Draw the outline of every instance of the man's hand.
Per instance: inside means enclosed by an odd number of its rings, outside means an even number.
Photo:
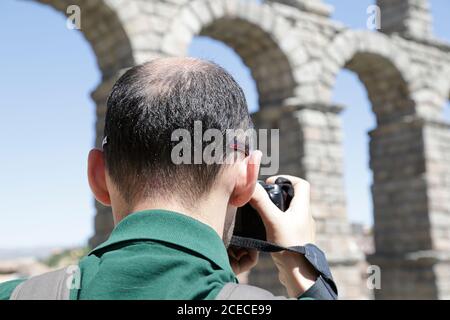
[[[306,244],[315,242],[315,223],[312,217],[309,209],[310,199],[310,187],[308,182],[302,179],[291,176],[276,176],[267,179],[266,183],[273,184],[278,177],[282,177],[288,179],[292,183],[294,190],[294,196],[287,211],[283,212],[277,208],[270,199],[263,187],[257,184],[250,203],[259,213],[264,223],[268,241],[285,247],[306,245]],[[290,297],[297,297],[311,287],[317,279],[318,273],[306,259],[302,255],[285,251],[280,253],[273,253],[272,257],[279,271],[279,277],[281,282],[286,288]]]
[[[257,263],[259,254],[257,250],[251,249],[241,248],[230,246],[228,249],[228,254],[231,266],[235,274],[238,275],[247,271],[253,268]]]

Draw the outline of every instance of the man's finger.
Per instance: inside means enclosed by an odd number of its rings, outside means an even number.
[[[272,223],[276,218],[276,213],[281,212],[278,208],[270,199],[267,193],[263,187],[258,183],[255,188],[253,195],[250,201],[251,206],[258,212],[262,219],[264,223]]]
[[[295,185],[297,182],[304,181],[303,179],[294,176],[288,175],[276,175],[278,176],[273,176],[266,179],[266,183],[269,184],[274,184],[277,179],[280,178],[284,178],[288,180],[293,184],[291,185]]]
[[[295,208],[301,211],[299,213],[309,212],[310,194],[310,184],[306,180],[296,177],[288,175],[277,175],[279,176],[274,176],[267,179],[266,183],[270,184],[274,184],[277,179],[281,177],[287,179],[292,183],[294,190],[294,196],[290,204],[290,208]]]
[[[254,251],[250,251],[240,259],[239,258],[239,262],[241,270],[247,271],[256,265],[258,261],[259,254],[255,249]]]

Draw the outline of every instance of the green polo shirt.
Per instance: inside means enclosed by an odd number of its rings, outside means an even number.
[[[150,210],[130,214],[116,226],[108,240],[96,248],[80,261],[79,266],[81,270],[81,287],[71,291],[71,300],[88,299],[214,299],[226,283],[238,281],[230,265],[226,249],[220,237],[211,227],[185,215],[165,210]],[[0,299],[7,299],[21,280],[15,280],[0,285]]]

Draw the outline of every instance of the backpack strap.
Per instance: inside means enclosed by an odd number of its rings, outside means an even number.
[[[64,268],[37,276],[31,278],[18,285],[10,296],[10,300],[69,300],[70,296],[70,287],[67,283],[68,279],[73,275],[65,268]]]
[[[222,289],[216,297],[215,300],[297,300],[295,299],[289,299],[283,296],[275,296],[268,291],[257,287],[243,284],[227,283]]]

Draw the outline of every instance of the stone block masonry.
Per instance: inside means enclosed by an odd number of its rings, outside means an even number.
[[[355,31],[330,18],[332,8],[324,0],[268,0],[260,3],[248,0],[39,0],[64,13],[70,4],[80,5],[82,16],[82,32],[94,50],[102,76],[102,82],[92,95],[97,107],[97,137],[95,145],[99,146],[102,138],[107,95],[114,82],[124,69],[157,57],[186,55],[188,47],[194,36],[200,35],[212,37],[225,43],[236,51],[250,69],[257,85],[260,108],[253,116],[259,128],[281,128],[281,172],[298,175],[309,180],[312,186],[312,209],[317,222],[318,242],[327,252],[343,298],[370,298],[373,294],[368,291],[362,266],[372,263],[381,267],[382,288],[374,293],[375,298],[422,298],[433,299],[450,297],[450,125],[443,120],[442,109],[450,97],[450,46],[434,38],[428,0],[380,0],[376,2],[381,10],[381,32]],[[343,175],[342,126],[340,113],[343,107],[331,104],[331,97],[337,74],[345,68],[357,73],[366,88],[378,125],[370,134],[370,166],[373,172],[374,232],[375,252],[366,258],[356,241],[347,218]],[[283,292],[269,257],[263,256],[258,268],[248,276],[249,281],[279,293]],[[109,209],[96,204],[95,234],[89,242],[94,246],[105,240],[114,226]]]

